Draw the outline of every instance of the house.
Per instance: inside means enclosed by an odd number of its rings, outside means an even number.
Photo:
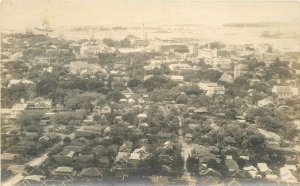
[[[297,96],[298,94],[298,89],[291,86],[274,86],[272,89],[272,93],[276,95],[279,98],[288,98],[293,96]]]
[[[229,58],[219,57],[215,57],[213,58],[205,58],[205,63],[214,67],[216,67],[229,68],[231,63],[232,63],[231,59]]]
[[[1,155],[1,163],[8,162],[12,162],[16,159],[17,155],[17,154],[8,153],[4,153],[2,154]]]
[[[99,157],[98,159],[97,157],[98,163],[101,167],[108,167],[110,163],[110,162],[108,157]]]
[[[7,149],[6,152],[14,154],[23,154],[27,152],[29,148],[25,146],[16,145],[18,146],[12,146]]]
[[[174,75],[170,76],[170,79],[174,81],[181,82],[184,80],[184,77],[179,75]]]
[[[30,176],[25,176],[19,183],[18,185],[21,186],[26,186],[37,185],[41,185],[41,182],[47,177],[40,175],[28,175]]]
[[[215,170],[211,168],[209,168],[205,170],[200,170],[199,173],[200,176],[205,176],[220,177],[221,175],[221,174]]]
[[[278,176],[274,174],[267,174],[265,178],[269,181],[278,181]]]
[[[70,155],[68,154],[72,151],[75,153],[77,153],[81,152],[82,148],[82,147],[75,146],[71,146],[71,143],[68,147],[67,145],[60,154],[66,155]]]
[[[110,114],[111,112],[111,107],[110,107],[107,105],[106,105],[102,108],[101,113],[102,114]]]
[[[230,178],[226,180],[225,180],[224,184],[227,186],[242,186],[242,184],[241,184],[239,179],[235,178]]]
[[[248,173],[251,178],[255,178],[258,177],[258,172],[257,168],[251,165],[252,166],[244,167],[243,170]]]
[[[263,99],[257,102],[258,106],[260,107],[264,107],[265,106],[273,103],[273,98],[272,97],[268,97],[268,98]]]
[[[69,163],[73,162],[73,157],[75,152],[74,151],[70,151],[69,153],[65,155],[61,154],[53,155],[54,160],[58,163]]]
[[[200,82],[199,84],[198,82],[198,87],[203,90],[207,92],[205,93],[210,96],[215,95],[213,94],[218,94],[222,95],[225,94],[225,90],[224,86],[220,86],[216,84],[218,83],[208,83]]]
[[[289,183],[293,184],[298,183],[297,178],[292,174],[291,170],[285,167],[281,167],[279,171],[280,171],[280,180],[283,182]]]
[[[29,110],[36,111],[34,110],[41,111],[49,111],[51,108],[52,104],[51,100],[42,98],[40,97],[37,98],[31,101],[27,101],[26,104],[27,104],[27,108],[25,109]]]
[[[90,154],[92,155],[85,155],[79,154],[77,161],[80,163],[84,164],[82,165],[93,163],[91,164],[95,163],[96,159],[95,159],[94,155]]]
[[[94,125],[90,126],[81,126],[80,128],[76,129],[75,135],[78,137],[87,137],[93,135],[101,134],[102,132],[102,126],[100,125]]]
[[[219,81],[220,81],[228,83],[233,83],[234,82],[233,78],[230,74],[226,73],[223,73],[221,77],[220,76]]]
[[[272,132],[268,131],[267,131],[263,129],[258,128],[259,133],[263,135],[266,139],[268,141],[269,141],[273,143],[277,143],[281,142],[281,137],[278,135]]]
[[[171,165],[174,161],[174,157],[169,155],[160,154],[158,157],[159,158],[159,162],[161,162],[161,164],[167,165]]]
[[[9,109],[1,108],[1,112],[0,110],[1,114],[1,118],[2,120],[3,118],[2,127],[4,123],[8,123],[6,122],[12,118],[11,113],[12,115],[12,113],[11,109]]]
[[[129,141],[127,141],[123,143],[119,150],[119,152],[125,152],[130,153],[132,148],[133,143]]]
[[[191,65],[183,63],[177,63],[173,64],[170,64],[169,67],[171,71],[180,71],[187,70],[191,70],[193,69]]]
[[[102,171],[98,168],[92,167],[88,167],[90,168],[83,168],[77,175],[78,177],[85,178],[97,178],[99,181],[103,180],[103,176]]]
[[[127,87],[127,79],[125,78],[118,77],[120,78],[115,77],[112,81],[111,83],[112,89],[123,89]]]
[[[200,107],[196,109],[195,108],[194,113],[207,113],[208,112],[208,108],[206,107]]]
[[[146,119],[147,118],[147,114],[145,113],[140,113],[142,114],[138,114],[137,117],[139,119]]]
[[[225,163],[227,168],[230,173],[233,172],[238,172],[240,170],[238,165],[236,161],[231,159],[225,159]]]
[[[62,166],[60,167],[59,167],[52,171],[52,175],[67,175],[74,176],[76,175],[76,171],[75,170],[74,172],[72,167]]]
[[[272,170],[268,167],[266,163],[257,163],[257,166],[260,171],[261,172],[267,174],[273,173],[272,172]]]
[[[22,84],[29,85],[34,85],[36,84],[32,81],[24,79],[13,79],[9,81],[8,88],[14,85],[22,83]]]
[[[25,103],[18,103],[14,105],[13,105],[11,109],[11,118],[15,119],[19,114],[25,110],[26,110],[27,106],[27,104]]]
[[[218,177],[210,176],[202,176],[198,179],[198,183],[195,185],[219,185],[219,179]]]
[[[187,133],[187,135],[186,133],[184,138],[186,142],[191,142],[193,139],[193,135],[191,133]]]
[[[109,47],[102,41],[88,40],[90,41],[85,42],[81,44],[80,53],[83,56],[91,55],[95,55],[103,53],[114,53],[116,51],[115,48],[111,47]]]
[[[100,73],[105,74],[103,75],[107,76],[107,72],[100,66],[96,64],[89,63],[84,61],[73,61],[75,62],[71,62],[68,66],[72,74],[81,74],[79,75],[87,74],[96,75],[94,74]]]
[[[116,157],[114,163],[114,167],[117,168],[126,168],[127,166],[130,155],[130,153],[124,152],[119,152]]]

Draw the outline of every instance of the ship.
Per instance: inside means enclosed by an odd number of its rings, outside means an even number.
[[[39,34],[48,35],[48,34],[53,32],[54,30],[49,26],[49,22],[45,19],[42,24],[42,26],[38,27],[34,27],[36,35],[37,34]]]

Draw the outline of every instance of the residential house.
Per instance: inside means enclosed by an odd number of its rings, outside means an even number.
[[[252,166],[244,167],[243,169],[247,174],[248,172],[248,174],[251,178],[255,178],[259,177],[257,168],[251,165]]]
[[[174,81],[181,82],[184,80],[184,77],[179,75],[174,75],[170,76],[170,79]]]
[[[18,103],[14,105],[13,105],[11,109],[11,118],[14,119],[22,112],[25,110],[26,110],[27,106],[27,104],[25,103]]]
[[[77,159],[78,163],[80,163],[84,166],[86,166],[88,164],[94,164],[96,160],[94,155],[93,154],[87,155],[79,154]]]
[[[208,108],[206,107],[200,107],[196,109],[195,108],[194,113],[207,113],[208,112]]]
[[[278,176],[274,174],[267,174],[265,178],[269,181],[278,181]]]
[[[100,183],[103,179],[103,176],[102,171],[98,168],[92,167],[88,167],[90,168],[84,168],[76,175],[82,179],[84,178],[85,181],[90,181],[92,179],[97,179]]]
[[[297,179],[293,174],[291,171],[292,170],[288,167],[283,167],[279,169],[280,173],[280,180],[283,182],[294,184],[299,183]]]
[[[229,186],[242,186],[242,185],[239,179],[235,178],[228,178],[230,179],[226,179],[224,183],[224,185]]]
[[[260,171],[261,172],[267,174],[271,174],[272,172],[272,171],[268,166],[266,163],[257,163],[257,166]]]
[[[219,185],[219,178],[214,176],[202,176],[198,179],[198,183],[195,185]]]
[[[145,146],[142,147],[138,149],[135,149],[130,155],[129,159],[128,166],[133,168],[137,168],[140,161],[142,161],[146,160],[149,156],[149,154],[146,149]]]
[[[219,177],[222,175],[220,173],[215,170],[211,168],[207,168],[209,169],[201,170],[199,171],[199,175],[202,176],[208,176],[215,177]]]
[[[38,175],[28,175],[30,176],[26,176],[23,178],[22,179],[18,184],[18,186],[26,186],[37,185],[41,185],[41,183],[45,180],[46,176]]]
[[[107,105],[106,105],[102,108],[101,113],[101,114],[105,114],[104,115],[112,113],[111,112],[111,107]]]
[[[273,98],[272,97],[268,97],[268,98],[263,99],[257,102],[258,106],[260,107],[264,107],[265,106],[273,103]]]
[[[99,166],[102,167],[108,167],[110,163],[109,158],[107,157],[101,157],[97,158]]]
[[[90,126],[81,126],[80,128],[76,129],[75,135],[78,137],[87,137],[93,135],[97,135],[102,133],[102,126],[100,125],[94,125]]]
[[[232,76],[231,75],[227,73],[223,73],[221,77],[220,76],[219,81],[225,82],[228,83],[233,83],[233,81],[234,81]]]
[[[230,173],[239,172],[240,170],[238,165],[236,161],[232,159],[225,159],[225,163],[227,168],[229,172]]]
[[[121,168],[126,168],[127,166],[130,155],[130,153],[124,152],[119,152],[116,157],[114,163],[114,168],[118,169]]]

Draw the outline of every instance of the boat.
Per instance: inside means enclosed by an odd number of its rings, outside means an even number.
[[[48,35],[46,34],[50,33],[54,31],[49,25],[49,22],[46,20],[44,20],[42,24],[42,26],[38,27],[34,27],[36,35],[37,34],[44,34]]]

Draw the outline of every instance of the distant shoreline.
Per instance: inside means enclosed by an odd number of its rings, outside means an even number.
[[[224,27],[270,27],[285,26],[289,25],[288,23],[278,22],[255,22],[253,23],[231,23],[223,24]]]

